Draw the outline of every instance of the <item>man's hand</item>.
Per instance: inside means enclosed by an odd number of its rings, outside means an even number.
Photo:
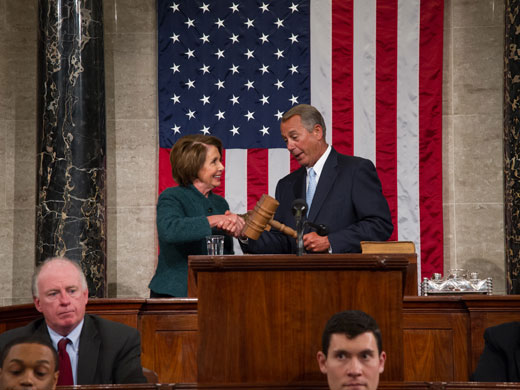
[[[303,236],[303,241],[304,247],[307,252],[325,252],[329,251],[330,243],[328,239],[328,236],[320,236],[315,232],[311,232]]]
[[[243,218],[227,210],[223,216],[223,217],[217,224],[217,228],[222,229],[230,235],[237,237],[241,236],[243,230],[245,225],[245,222]]]
[[[227,234],[235,237],[239,237],[244,229],[245,223],[244,219],[242,217],[227,210],[225,214],[215,215],[211,215],[207,217],[210,227],[215,227],[223,231]]]

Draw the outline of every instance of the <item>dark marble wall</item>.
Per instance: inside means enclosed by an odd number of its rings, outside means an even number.
[[[36,264],[51,256],[64,256],[80,262],[87,276],[91,296],[104,297],[106,293],[106,193],[105,185],[106,167],[105,89],[102,2],[97,0],[39,0],[38,63],[38,114],[36,240]]]
[[[505,64],[504,87],[505,92],[504,101],[504,172],[505,190],[504,209],[505,231],[505,244],[507,288],[509,293],[520,294],[520,155],[520,0],[507,0],[505,14]]]

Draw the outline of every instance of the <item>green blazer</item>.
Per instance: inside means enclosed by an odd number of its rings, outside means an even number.
[[[177,297],[187,297],[187,283],[188,255],[207,255],[205,236],[213,234],[225,234],[217,229],[211,229],[206,216],[224,214],[229,208],[227,201],[222,197],[210,192],[207,198],[192,185],[185,187],[170,187],[163,191],[159,197],[157,208],[157,227],[160,252],[156,271],[149,285],[150,289],[156,293],[169,295]],[[234,254],[232,237],[226,235],[224,246],[224,254]]]

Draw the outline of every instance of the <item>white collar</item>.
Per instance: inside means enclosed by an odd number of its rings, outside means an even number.
[[[331,151],[331,147],[332,146],[328,145],[326,150],[322,155],[312,167],[306,167],[307,175],[308,176],[309,169],[311,169],[311,168],[315,171],[316,175],[316,181],[318,181],[322,171],[325,163]]]
[[[60,340],[65,337],[69,339],[72,347],[74,351],[77,351],[79,347],[79,341],[82,328],[84,322],[84,318],[68,335],[64,336],[61,335],[56,332],[47,325],[47,328],[53,344],[53,345],[57,351],[57,345]]]

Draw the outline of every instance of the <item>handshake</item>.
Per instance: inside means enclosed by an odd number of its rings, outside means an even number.
[[[307,253],[317,253],[330,251],[330,243],[328,239],[328,228],[324,225],[318,225],[305,220],[307,205],[304,200],[298,199],[293,202],[292,210],[296,220],[297,231],[273,219],[273,217],[279,205],[278,201],[268,195],[264,194],[253,209],[242,215],[232,213],[228,210],[225,214],[221,215],[209,216],[210,224],[212,227],[216,227],[222,230],[226,233],[241,240],[247,238],[254,240],[259,238],[263,231],[268,231],[273,228],[295,239],[297,243],[297,255],[303,254],[304,248]],[[317,230],[315,232],[311,232],[304,235],[303,230],[307,225]],[[212,225],[212,219],[215,221]]]
[[[264,194],[255,206],[253,210],[249,210],[246,214],[234,214],[227,210],[223,217],[215,226],[235,237],[246,237],[255,240],[257,240],[263,231],[268,231],[272,228],[278,230],[287,235],[296,239],[298,233],[293,229],[273,219],[273,217],[280,203],[271,196]],[[326,236],[328,232],[327,228],[323,225],[317,225],[305,220],[304,224],[309,225],[317,230],[317,234],[321,236]],[[305,212],[307,206],[303,200],[298,200],[293,203],[293,208],[297,213]],[[304,202],[301,206],[297,201]]]
[[[258,202],[253,210],[249,210],[246,214],[234,214],[228,210],[222,215],[209,216],[210,226],[222,230],[228,234],[238,238],[250,238],[254,240],[258,239],[261,233],[265,230],[269,231],[272,227],[294,238],[298,237],[296,231],[285,225],[273,219],[274,214],[279,205],[277,200],[268,195],[264,194]]]

